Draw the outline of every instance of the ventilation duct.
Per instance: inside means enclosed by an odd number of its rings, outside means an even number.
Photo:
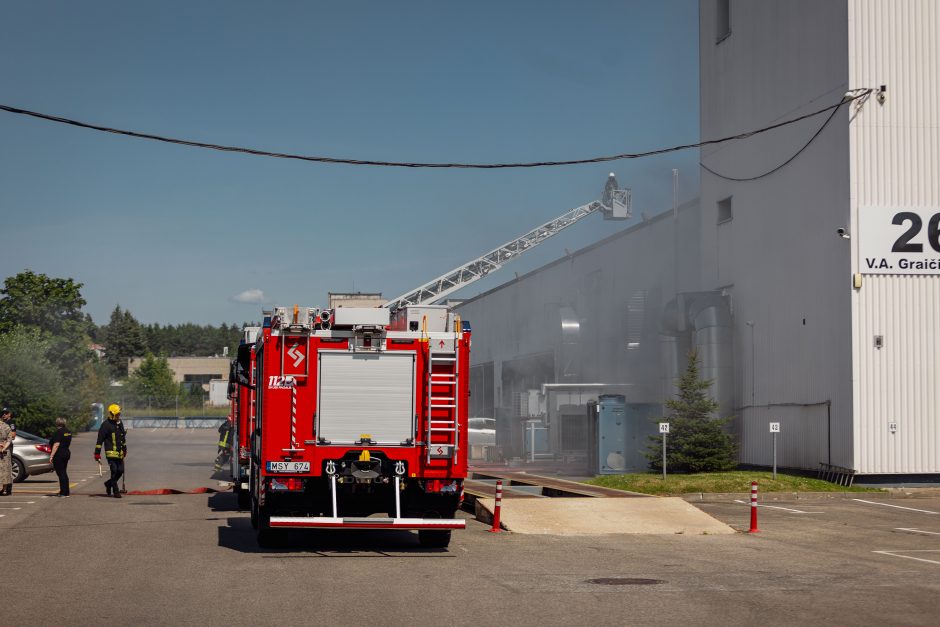
[[[577,380],[580,376],[580,339],[581,329],[580,322],[574,309],[569,306],[560,306],[559,313],[561,330],[560,371],[560,380],[564,381]]]
[[[730,312],[726,298],[719,292],[680,293],[665,306],[661,322],[660,335],[663,365],[663,395],[666,400],[676,397],[678,380],[685,371],[689,351],[694,348],[698,354],[701,379],[713,381],[709,393],[719,404],[719,416],[731,415],[733,408],[732,326]]]

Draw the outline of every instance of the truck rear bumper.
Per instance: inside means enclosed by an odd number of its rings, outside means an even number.
[[[380,518],[348,517],[344,518],[322,517],[293,517],[271,516],[270,521],[270,528],[318,528],[341,529],[396,529],[413,530],[436,529],[465,529],[466,521],[462,519]]]

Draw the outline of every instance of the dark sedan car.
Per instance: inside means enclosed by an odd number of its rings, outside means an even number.
[[[18,483],[23,481],[29,476],[51,472],[53,467],[49,459],[51,448],[46,439],[18,430],[13,443],[13,481]]]

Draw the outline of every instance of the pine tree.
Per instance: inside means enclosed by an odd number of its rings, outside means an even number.
[[[729,470],[736,468],[736,445],[732,436],[723,429],[734,417],[719,418],[714,416],[720,406],[708,393],[712,381],[700,379],[697,351],[692,350],[689,355],[686,371],[679,381],[677,398],[666,401],[666,406],[671,414],[662,420],[670,422],[670,432],[667,437],[667,467],[670,471],[685,472],[705,472]],[[658,434],[651,437],[646,456],[650,461],[650,467],[655,470],[662,470],[662,435]]]
[[[116,306],[111,315],[109,324],[102,329],[106,352],[105,360],[115,378],[124,378],[128,376],[128,359],[141,356],[148,350],[143,329],[131,312]]]

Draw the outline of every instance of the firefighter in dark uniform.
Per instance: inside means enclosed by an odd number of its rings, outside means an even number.
[[[107,495],[116,498],[121,498],[118,481],[124,473],[124,460],[127,454],[125,431],[120,419],[121,407],[116,404],[111,404],[108,408],[108,419],[104,422],[99,430],[95,450],[95,460],[100,463],[102,445],[103,445],[110,472],[110,479],[104,482],[107,490]]]
[[[220,471],[223,465],[227,463],[231,456],[232,452],[233,418],[229,417],[220,426],[218,430],[219,434],[218,451],[214,469],[216,471]]]

